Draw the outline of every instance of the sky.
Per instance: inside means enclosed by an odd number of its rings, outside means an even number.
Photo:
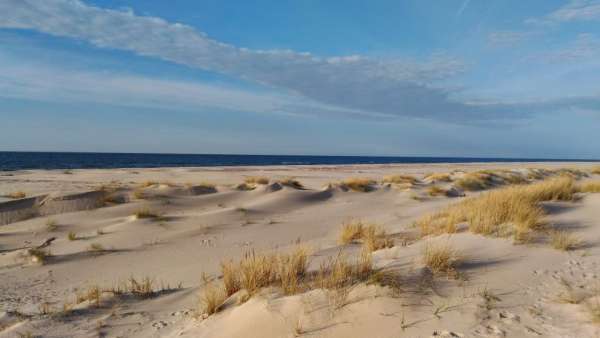
[[[600,159],[600,0],[347,0],[343,1],[299,0],[0,0],[0,150],[184,153],[499,157]]]

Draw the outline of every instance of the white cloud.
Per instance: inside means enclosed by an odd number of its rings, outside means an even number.
[[[446,80],[464,71],[464,65],[458,60],[442,55],[435,55],[423,62],[404,59],[375,59],[358,55],[325,58],[289,50],[252,50],[225,44],[209,38],[192,27],[153,17],[137,16],[131,11],[119,11],[94,7],[77,0],[1,0],[0,5],[0,28],[30,29],[53,35],[88,41],[98,47],[124,50],[193,67],[237,77],[285,91],[287,96],[264,96],[230,89],[216,88],[204,85],[125,77],[113,74],[46,74],[45,78],[59,79],[50,81],[36,80],[34,76],[24,76],[30,82],[18,83],[19,73],[0,80],[6,92],[30,98],[37,95],[62,97],[66,100],[76,100],[82,97],[98,100],[173,106],[184,104],[270,112],[274,111],[296,114],[330,114],[380,118],[399,116],[437,120],[456,123],[485,123],[492,121],[517,119],[529,116],[534,106],[496,103],[462,102],[451,98],[452,92],[444,87]]]
[[[565,22],[580,21],[589,21],[600,20],[600,0],[570,0],[567,4],[561,7],[540,19],[534,18],[529,19],[525,22],[533,24],[549,24]]]

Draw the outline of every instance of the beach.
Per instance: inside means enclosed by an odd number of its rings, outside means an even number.
[[[594,193],[600,174],[593,163],[555,163],[510,163],[311,165],[113,169],[23,170],[0,172],[0,337],[30,336],[55,337],[593,337],[600,336],[600,249],[600,194]],[[268,281],[249,291],[243,263],[261,258],[270,265]],[[488,220],[485,209],[498,207],[510,193],[528,195],[521,200],[534,211],[510,205],[496,223]],[[459,209],[451,207],[499,191],[509,192],[489,198],[499,202],[474,201],[452,222],[447,218]],[[289,284],[282,271],[295,256],[303,259]],[[233,288],[228,288],[227,265],[239,270]],[[346,278],[329,283],[342,260]],[[354,265],[369,266],[355,274]],[[206,304],[210,299],[218,303],[212,309]],[[495,229],[476,227],[484,223]]]

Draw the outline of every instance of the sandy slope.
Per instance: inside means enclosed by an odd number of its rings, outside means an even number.
[[[303,166],[220,168],[184,168],[56,171],[27,171],[0,173],[0,196],[21,189],[31,198],[15,201],[0,199],[0,247],[0,337],[12,337],[24,332],[47,337],[483,337],[599,337],[600,326],[591,322],[583,304],[565,304],[555,300],[566,282],[584,294],[600,286],[600,194],[586,194],[578,203],[547,203],[548,222],[569,229],[585,240],[585,247],[567,253],[550,248],[546,242],[514,246],[510,240],[484,237],[465,232],[402,244],[402,236],[411,231],[411,221],[461,198],[427,197],[424,183],[411,188],[380,185],[373,192],[361,193],[325,186],[329,183],[356,176],[378,179],[387,174],[407,173],[419,176],[433,172],[468,171],[484,168],[586,167],[585,164],[546,164]],[[380,223],[396,237],[396,247],[375,252],[376,265],[396,268],[403,277],[403,292],[396,294],[385,288],[363,284],[352,289],[339,307],[330,291],[318,290],[284,298],[278,290],[267,290],[243,304],[227,306],[222,312],[203,320],[196,317],[201,272],[218,277],[221,260],[238,257],[248,250],[286,250],[299,244],[311,247],[313,263],[342,249],[336,241],[343,220],[361,219]],[[109,287],[130,277],[151,277],[156,287],[172,288],[150,298],[104,296],[101,308],[79,303],[68,315],[61,312],[64,302],[73,302],[77,291],[93,285]],[[421,249],[429,240],[450,242],[462,252],[461,279],[430,278],[420,264]],[[260,185],[253,191],[239,191],[231,186],[254,174],[275,179],[294,176],[307,187],[301,190],[275,184]],[[49,248],[52,254],[43,265],[32,263],[26,249],[55,236]],[[101,207],[105,195],[96,188],[111,181],[120,186],[117,194],[128,201]],[[143,208],[162,214],[160,219],[138,219],[132,215]],[[144,199],[135,199],[133,193],[141,182],[150,180],[162,183],[143,188]],[[187,187],[202,182],[216,183],[216,193]],[[89,251],[93,243],[102,246],[103,251]],[[77,240],[68,240],[68,232],[76,233]],[[45,303],[51,314],[41,315]],[[54,229],[48,228],[49,219],[55,223]],[[344,248],[351,255],[353,246]]]

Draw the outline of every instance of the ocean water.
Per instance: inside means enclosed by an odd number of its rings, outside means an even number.
[[[386,157],[364,156],[315,156],[293,155],[231,155],[209,154],[155,154],[133,153],[87,153],[65,152],[0,152],[0,170],[5,171],[27,169],[70,169],[93,168],[145,168],[170,167],[223,166],[291,165],[327,165],[350,164],[381,164],[404,163],[466,163],[489,162],[551,162],[555,161],[576,162],[594,162],[594,160],[552,159],[500,158],[435,157]]]

